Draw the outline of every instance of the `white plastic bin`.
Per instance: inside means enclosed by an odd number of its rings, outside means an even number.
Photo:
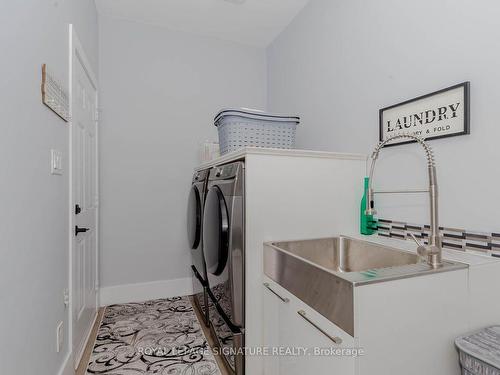
[[[460,363],[463,375],[500,375],[500,326],[492,326],[468,335],[457,338],[455,342],[459,352]]]
[[[276,148],[287,149],[294,148],[295,142],[296,127],[300,122],[299,116],[291,116],[272,114],[257,110],[242,108],[240,109],[225,109],[220,111],[214,119],[214,123],[218,130],[220,149],[221,155],[248,146],[258,147]]]

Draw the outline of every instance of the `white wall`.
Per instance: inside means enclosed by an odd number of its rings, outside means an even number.
[[[2,132],[0,138],[0,252],[2,256],[0,264],[0,324],[2,335],[0,342],[0,374],[57,374],[69,354],[68,325],[68,312],[63,305],[63,290],[68,287],[69,199],[68,158],[69,126],[41,103],[40,85],[41,79],[41,64],[45,62],[64,84],[68,84],[69,23],[73,23],[96,71],[98,54],[97,33],[97,15],[93,1],[75,0],[47,1],[21,1],[1,1],[0,6],[0,46],[2,53],[0,68],[2,75],[0,86],[0,117]],[[64,176],[51,176],[49,160],[51,147],[63,151]],[[56,326],[59,321],[64,321],[65,342],[62,352],[56,354]]]
[[[214,39],[200,37],[143,24],[109,18],[100,18],[101,127],[101,287],[105,288],[106,300],[113,299],[113,286],[163,280],[188,278],[190,261],[185,225],[186,202],[194,167],[198,164],[198,142],[217,139],[212,118],[221,107],[242,106],[262,108],[266,105],[266,51]],[[132,292],[138,289],[130,288],[130,299],[141,298]]]
[[[500,100],[500,53],[498,49],[500,4],[493,0],[469,1],[430,0],[414,1],[384,0],[375,1],[355,0],[312,0],[292,23],[268,48],[268,104],[271,111],[300,113],[304,119],[298,134],[298,145],[303,148],[370,153],[378,139],[378,109],[467,80],[471,80],[471,135],[431,141],[437,160],[441,197],[441,224],[453,227],[481,230],[499,230],[497,195],[500,178],[498,174],[500,128],[498,122],[498,104]],[[382,152],[374,184],[380,188],[417,187],[426,185],[425,163],[422,152],[414,145],[391,148]],[[428,222],[425,197],[406,197],[402,198],[378,199],[379,216],[416,222]]]

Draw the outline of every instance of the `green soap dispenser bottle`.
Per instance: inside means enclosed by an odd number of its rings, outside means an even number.
[[[369,186],[369,177],[364,177],[364,193],[361,201],[360,214],[360,233],[366,235],[371,235],[375,233],[376,223],[376,219],[374,219],[373,215],[368,215],[365,213],[367,201],[368,197],[367,198]]]

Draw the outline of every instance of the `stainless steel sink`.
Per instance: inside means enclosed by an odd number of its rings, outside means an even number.
[[[444,261],[440,268],[434,268],[414,253],[368,241],[342,236],[330,238],[266,243],[264,247],[264,273],[273,280],[313,308],[348,333],[354,336],[354,292],[356,287],[369,284],[466,268],[464,264],[454,262]]]
[[[368,270],[414,264],[420,263],[421,261],[418,255],[374,243],[359,240],[341,236],[339,237],[321,239],[284,242],[279,242],[273,243],[274,246],[321,266],[333,271],[344,272],[356,272]]]

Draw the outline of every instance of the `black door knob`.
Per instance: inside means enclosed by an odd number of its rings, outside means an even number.
[[[88,228],[81,228],[77,226],[75,226],[75,236],[78,236],[79,233],[84,233],[88,231],[90,229]]]

